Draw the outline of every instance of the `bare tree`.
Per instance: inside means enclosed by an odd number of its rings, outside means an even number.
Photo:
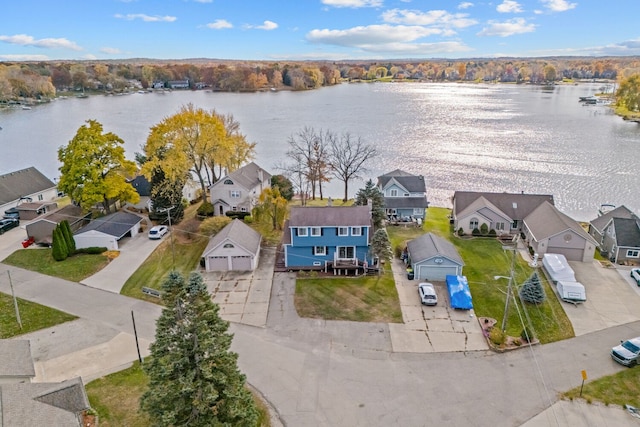
[[[329,153],[328,144],[331,134],[328,132],[317,132],[312,128],[306,127],[295,135],[290,137],[288,141],[289,149],[286,153],[287,157],[294,162],[296,173],[301,173],[305,176],[311,191],[311,197],[315,200],[317,190],[321,200],[323,199],[322,182],[329,182]]]
[[[364,143],[360,137],[354,138],[348,133],[344,133],[340,138],[331,133],[329,140],[329,163],[332,173],[336,178],[344,183],[344,196],[343,201],[348,201],[348,185],[349,181],[355,178],[359,178],[361,173],[366,171],[365,163],[378,154],[374,147]]]

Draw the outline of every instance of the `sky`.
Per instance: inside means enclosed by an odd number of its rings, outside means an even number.
[[[111,59],[115,60],[133,58],[172,59],[204,58],[236,60],[311,60],[473,58],[562,56],[640,56],[640,0],[507,0],[485,1],[425,0],[52,0],[8,0],[3,2],[0,18],[0,61]]]

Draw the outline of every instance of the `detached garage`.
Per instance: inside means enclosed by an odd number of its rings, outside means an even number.
[[[407,246],[409,261],[414,273],[415,280],[445,281],[447,275],[462,276],[462,268],[464,264],[460,256],[454,246],[446,240],[432,233],[428,233],[408,242]]]
[[[127,212],[117,212],[94,220],[74,233],[74,238],[77,248],[98,247],[105,247],[109,250],[119,250],[119,241],[125,237],[135,237],[139,231],[142,218],[134,214]]]
[[[206,271],[247,271],[254,270],[258,263],[260,251],[261,235],[239,219],[235,219],[225,227],[221,231],[211,238],[203,253],[204,266]]]

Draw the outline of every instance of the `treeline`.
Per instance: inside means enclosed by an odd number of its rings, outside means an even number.
[[[478,81],[532,83],[548,83],[566,79],[616,79],[640,73],[640,57],[609,57],[605,58],[525,58],[409,61],[302,61],[298,62],[195,60],[171,61],[149,60],[93,61],[0,62],[0,102],[8,102],[25,98],[44,99],[55,97],[58,92],[86,90],[90,91],[121,92],[139,88],[171,87],[172,82],[186,82],[186,87],[193,89],[206,88],[217,91],[251,91],[286,88],[294,90],[305,90],[338,84],[343,81],[386,79],[428,81]]]

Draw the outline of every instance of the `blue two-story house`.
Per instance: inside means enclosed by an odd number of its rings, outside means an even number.
[[[425,214],[428,204],[425,179],[422,175],[414,175],[398,169],[378,177],[378,187],[384,196],[385,206],[385,211],[389,220],[415,219],[419,219],[424,220]]]
[[[285,266],[289,269],[321,269],[327,271],[333,269],[336,274],[355,272],[367,267],[367,257],[372,229],[371,224],[371,214],[369,206],[328,207],[292,207],[283,240]]]

